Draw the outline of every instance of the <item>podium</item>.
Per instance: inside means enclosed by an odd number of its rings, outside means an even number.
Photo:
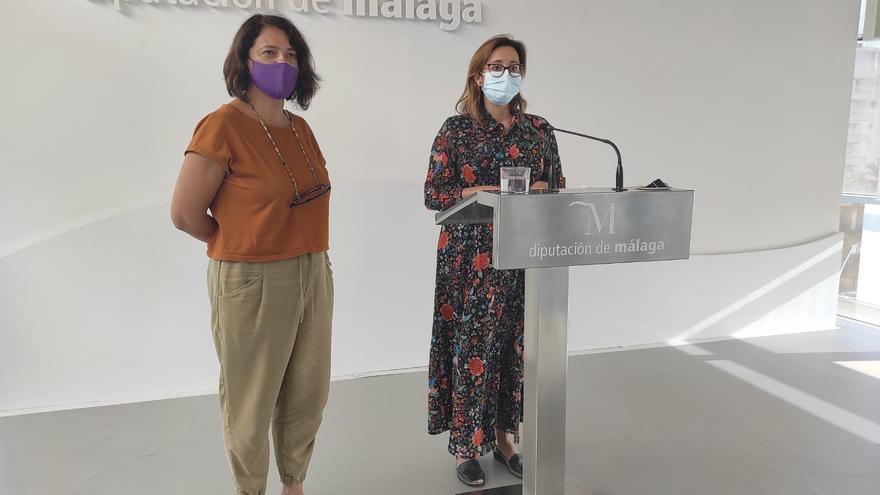
[[[493,223],[493,247],[492,266],[496,269],[525,269],[524,381],[523,484],[464,492],[473,495],[589,495],[579,480],[565,476],[568,281],[569,266],[687,259],[689,258],[693,207],[693,191],[680,189],[614,191],[606,189],[585,188],[554,191],[533,190],[528,195],[481,191],[435,215],[437,225]]]

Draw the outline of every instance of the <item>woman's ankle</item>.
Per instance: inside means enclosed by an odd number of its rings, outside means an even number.
[[[294,485],[290,485],[284,484],[282,490],[282,495],[299,495],[303,494],[303,489],[302,484]]]

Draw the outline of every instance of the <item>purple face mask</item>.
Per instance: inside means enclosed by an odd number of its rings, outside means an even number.
[[[286,63],[280,63],[266,64],[251,60],[253,65],[250,69],[251,80],[256,87],[262,92],[268,96],[275,99],[286,99],[292,95],[296,87],[299,72],[298,68]]]

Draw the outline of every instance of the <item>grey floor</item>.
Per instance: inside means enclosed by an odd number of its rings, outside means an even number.
[[[596,495],[782,494],[880,495],[880,330],[859,326],[838,331],[719,342],[680,348],[657,348],[575,356],[570,361],[568,416],[568,470]],[[0,418],[0,495],[84,494],[168,495],[231,494],[231,482],[223,451],[216,395],[119,406]],[[334,383],[306,489],[308,494],[393,494],[446,495],[466,490],[454,477],[452,457],[446,453],[446,436],[430,437],[425,432],[425,373],[414,373]],[[484,461],[490,488],[517,481],[488,457]],[[270,469],[270,495],[280,492],[276,474]]]

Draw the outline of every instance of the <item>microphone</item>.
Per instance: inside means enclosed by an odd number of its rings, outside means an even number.
[[[610,145],[614,150],[617,157],[616,184],[612,191],[620,192],[627,191],[623,186],[623,171],[621,154],[617,146],[610,140],[567,130],[558,128],[546,123],[543,127],[551,131],[559,132],[581,137],[600,142]],[[552,167],[548,175],[549,188],[552,190],[558,189],[557,179],[555,176],[555,167]]]

